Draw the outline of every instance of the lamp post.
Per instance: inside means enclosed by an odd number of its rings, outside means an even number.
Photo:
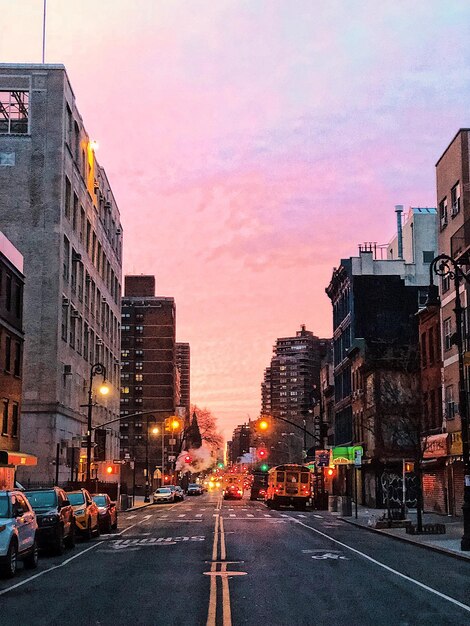
[[[105,396],[109,391],[109,388],[106,384],[106,367],[101,363],[96,363],[91,366],[88,393],[88,398],[87,433],[87,455],[86,478],[86,483],[87,489],[91,489],[91,464],[92,434],[92,422],[93,400],[93,380],[96,375],[102,375],[103,381],[99,391]]]
[[[162,436],[162,487],[163,485],[163,481],[164,449],[164,422],[154,426],[150,432],[149,419],[154,416],[146,415],[146,458],[145,456],[146,476],[145,489],[144,502],[146,503],[150,502],[150,489],[149,466],[149,440],[150,434],[158,435],[159,431],[159,427],[160,425]]]
[[[455,259],[446,254],[441,254],[434,258],[430,265],[430,283],[426,306],[440,305],[438,288],[433,282],[433,274],[443,277],[448,277],[454,281],[455,297],[455,315],[456,329],[454,337],[458,352],[459,380],[459,412],[461,421],[462,441],[462,451],[464,467],[464,499],[462,508],[463,514],[464,530],[461,542],[461,551],[470,551],[470,468],[467,395],[465,387],[464,354],[464,341],[462,329],[464,311],[462,307],[459,289],[461,280],[470,281]]]

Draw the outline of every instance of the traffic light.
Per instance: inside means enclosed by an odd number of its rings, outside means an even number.
[[[329,478],[334,478],[336,473],[336,472],[335,468],[331,467],[327,467],[326,469],[325,467],[325,476]]]
[[[182,421],[179,417],[175,416],[171,416],[173,417],[166,418],[165,421],[165,430],[170,431],[174,432],[173,433],[181,431],[183,426]]]
[[[260,468],[262,472],[268,471],[269,467],[266,463],[262,464]]]
[[[108,474],[112,474],[113,472],[113,466],[108,465],[106,468],[106,473]]]
[[[405,472],[414,472],[414,462],[405,462]]]
[[[184,458],[185,463],[191,463],[192,459],[190,455],[188,454],[186,454]]]
[[[219,462],[218,464],[218,468],[222,469],[224,468],[224,464],[223,462]]]
[[[257,455],[259,459],[263,460],[267,458],[268,454],[267,450],[265,448],[261,448],[257,450]]]

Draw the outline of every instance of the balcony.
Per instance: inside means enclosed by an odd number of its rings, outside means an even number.
[[[470,249],[470,220],[467,220],[454,234],[451,238],[450,255],[461,263],[468,263],[468,256]]]

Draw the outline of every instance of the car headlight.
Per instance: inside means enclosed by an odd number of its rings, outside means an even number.
[[[85,509],[81,509],[76,511],[75,510],[75,515],[78,516],[84,515],[85,513]]]

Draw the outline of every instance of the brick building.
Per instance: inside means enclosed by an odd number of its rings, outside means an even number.
[[[176,366],[179,373],[180,383],[180,393],[179,404],[184,410],[185,421],[188,423],[191,417],[190,412],[190,347],[189,343],[182,343],[178,342],[176,345]]]
[[[150,475],[152,479],[156,466],[161,466],[161,435],[153,436],[152,427],[160,428],[165,418],[175,414],[176,404],[176,314],[174,298],[155,296],[155,276],[140,275],[138,276],[125,276],[124,296],[122,300],[121,375],[121,459],[135,459],[135,477],[138,493],[144,493],[147,445],[149,458]],[[124,465],[122,481],[127,483],[128,491],[132,491],[133,473],[129,465]],[[169,438],[166,459],[171,455],[171,438]],[[128,418],[128,416],[141,413],[143,417]]]
[[[108,397],[93,409],[94,424],[99,424],[119,416],[120,297],[122,249],[122,230],[117,205],[105,172],[96,159],[95,145],[90,139],[76,105],[74,93],[63,65],[0,64],[0,228],[24,257],[24,272],[27,277],[24,292],[24,326],[25,336],[20,443],[39,457],[35,471],[21,470],[18,477],[22,482],[35,481],[50,482],[55,479],[56,448],[59,444],[59,483],[74,475],[83,475],[85,469],[79,454],[81,440],[86,431],[86,405],[91,365],[97,362],[103,363],[111,389]],[[118,424],[107,429],[105,456],[109,461],[119,455]],[[92,474],[100,477],[105,463],[93,465]],[[70,467],[70,449],[76,449],[76,467]]]

